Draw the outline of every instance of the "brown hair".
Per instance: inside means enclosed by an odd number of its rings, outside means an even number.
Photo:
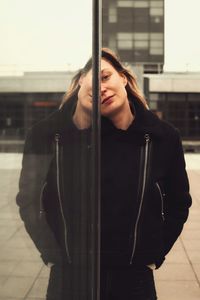
[[[138,86],[136,79],[136,76],[126,67],[122,65],[118,56],[111,50],[107,48],[102,48],[101,57],[111,64],[116,70],[118,73],[123,74],[127,78],[127,82],[126,89],[128,97],[131,98],[132,96],[142,103],[145,108],[149,107],[148,106],[145,98]],[[78,71],[72,79],[71,84],[68,90],[65,94],[62,101],[61,106],[67,101],[72,98],[73,98],[78,95],[79,87],[79,80],[82,75],[86,74],[91,70],[92,66],[92,58],[90,58],[84,67]]]

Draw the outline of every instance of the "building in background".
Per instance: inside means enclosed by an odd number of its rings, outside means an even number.
[[[164,73],[159,75],[151,74],[145,74],[145,80],[146,94],[149,101],[149,105],[151,110],[155,112],[159,117],[171,123],[179,129],[181,136],[183,140],[198,141],[200,140],[200,73]]]
[[[138,69],[140,73],[162,73],[164,61],[164,0],[126,0],[103,0],[103,46],[111,48],[118,53],[123,62],[127,62],[128,64],[133,66],[134,69]]]
[[[26,72],[21,74],[16,74],[12,76],[0,76],[0,107],[1,105],[0,114],[0,151],[19,151],[24,140],[27,130],[37,122],[46,117],[58,108],[74,74],[73,72]]]
[[[62,97],[67,89],[74,74],[73,72],[29,72],[19,76],[0,76],[0,150],[3,151],[18,151],[22,148],[25,135],[28,128],[47,116],[60,106]],[[171,123],[179,129],[182,138],[185,140],[195,141],[200,140],[200,73],[164,73],[160,74],[144,74],[144,80],[145,94],[149,102],[150,108],[161,118]],[[15,148],[15,140],[19,147]]]
[[[200,73],[163,73],[164,55],[164,0],[103,0],[103,46],[111,48],[118,53],[123,62],[127,63],[132,67],[138,78],[141,87],[144,91],[146,98],[148,99],[150,108],[160,117],[171,123],[178,128],[184,141],[200,141]],[[14,140],[23,142],[27,129],[35,123],[48,115],[58,107],[61,101],[63,95],[67,89],[74,74],[73,72],[27,72],[22,74],[16,74],[12,76],[5,75],[0,77],[0,147],[2,143],[5,151],[5,145],[10,143],[13,150]]]

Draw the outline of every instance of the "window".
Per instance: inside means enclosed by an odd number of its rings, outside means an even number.
[[[153,40],[163,40],[164,38],[164,37],[163,33],[150,33],[150,39]]]
[[[117,34],[117,45],[118,49],[122,49],[123,50],[128,49],[132,49],[133,47],[133,34],[131,33],[124,33],[122,32]]]
[[[149,38],[149,33],[145,32],[147,33],[134,33],[134,39],[137,40],[148,40]]]
[[[147,1],[133,1],[133,6],[136,8],[145,8],[149,7],[149,2]]]
[[[133,48],[140,49],[147,49],[149,46],[149,34],[146,32],[142,33],[136,32],[138,33],[130,33],[122,32],[117,34],[117,45],[119,49],[135,49]]]
[[[163,41],[161,40],[151,40],[150,43],[150,47],[153,48],[163,48]]]
[[[133,41],[131,40],[118,40],[117,47],[118,45],[118,49],[132,49],[133,47]]]
[[[163,55],[163,48],[150,48],[150,55]]]
[[[117,33],[117,39],[120,40],[129,40],[133,38],[133,34],[131,33],[121,33],[123,32],[119,33],[121,32]]]
[[[133,3],[135,2],[132,1],[118,1],[117,4],[118,7],[133,7]]]
[[[145,49],[148,48],[148,41],[137,41],[137,39],[134,43],[135,48]]]
[[[117,45],[116,40],[116,39],[115,35],[109,35],[108,46],[108,47],[114,51],[116,51],[116,45],[117,47],[116,43]]]
[[[150,55],[163,55],[163,40],[164,38],[163,33],[150,33]]]
[[[151,101],[158,101],[159,99],[159,94],[157,93],[150,93],[150,97],[149,95]]]
[[[164,1],[150,1],[150,7],[161,8],[163,8],[164,4]]]
[[[150,10],[150,15],[153,16],[163,16],[163,12],[164,14],[163,9],[164,8],[156,8],[152,7],[154,8],[151,7]]]
[[[131,0],[133,1],[118,1],[117,4],[118,7],[128,7],[141,8],[145,8],[149,7],[149,2],[147,1],[135,1]]]
[[[111,23],[116,23],[117,21],[117,9],[115,3],[111,3],[108,10],[108,22]]]

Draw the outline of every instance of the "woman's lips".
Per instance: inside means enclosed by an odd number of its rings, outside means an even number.
[[[109,100],[109,103],[112,98],[113,96],[114,95],[107,97],[104,99],[103,100],[101,103],[102,104],[108,103]]]

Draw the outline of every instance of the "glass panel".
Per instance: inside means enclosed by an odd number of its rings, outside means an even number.
[[[155,47],[162,48],[163,46],[163,41],[155,40],[151,40],[150,43],[150,47],[154,48]]]
[[[134,41],[134,46],[137,48],[148,48],[148,41]]]
[[[117,45],[119,49],[132,49],[133,47],[133,41],[131,40],[118,40]]]
[[[158,7],[163,7],[164,5],[164,0],[160,1],[150,1],[150,6],[153,7],[160,8]]]
[[[145,8],[149,7],[149,2],[147,1],[132,1],[135,3],[133,3],[135,8]]]
[[[110,34],[108,42],[108,47],[114,50],[116,49],[117,44],[116,35],[113,35],[113,36]]]
[[[131,40],[133,36],[133,34],[131,33],[127,33],[123,32],[125,33],[119,32],[117,34],[117,39],[120,40]]]
[[[117,35],[117,39],[120,40],[132,40],[133,36],[133,34],[132,33],[124,32],[118,32]]]
[[[163,40],[164,36],[163,33],[150,33],[150,39],[153,40]]]
[[[130,1],[117,1],[117,6],[120,7],[133,7],[134,3],[132,0]]]
[[[117,11],[116,7],[109,7],[108,15],[108,19],[110,23],[114,23],[117,22]]]
[[[91,175],[92,159],[91,136],[93,132],[91,117],[92,109],[92,92],[91,60],[87,68],[83,68],[92,53],[92,1],[75,2],[61,1],[15,0],[11,1],[0,1],[0,31],[2,44],[0,62],[0,173],[1,177],[0,186],[0,299],[21,299],[25,300],[36,299],[50,299],[57,300],[74,299],[89,300],[93,299],[94,281],[94,267],[92,256],[97,255],[93,247],[94,241],[93,230],[91,189],[92,183]],[[86,113],[78,109],[84,98],[84,89],[86,85],[90,91]],[[76,73],[76,77],[71,86],[71,80]],[[77,26],[77,19],[82,26]]]
[[[139,33],[134,33],[133,36],[134,34],[134,39],[137,40],[148,40],[149,36],[149,33],[145,32],[147,33],[141,33],[143,32]]]
[[[157,8],[154,7],[150,8],[150,15],[153,16],[163,16],[164,13],[163,8]]]
[[[162,55],[163,53],[163,48],[150,48],[150,54],[153,55]]]
[[[150,95],[149,96],[151,101],[158,101],[159,99],[159,94],[157,93],[150,93]]]

